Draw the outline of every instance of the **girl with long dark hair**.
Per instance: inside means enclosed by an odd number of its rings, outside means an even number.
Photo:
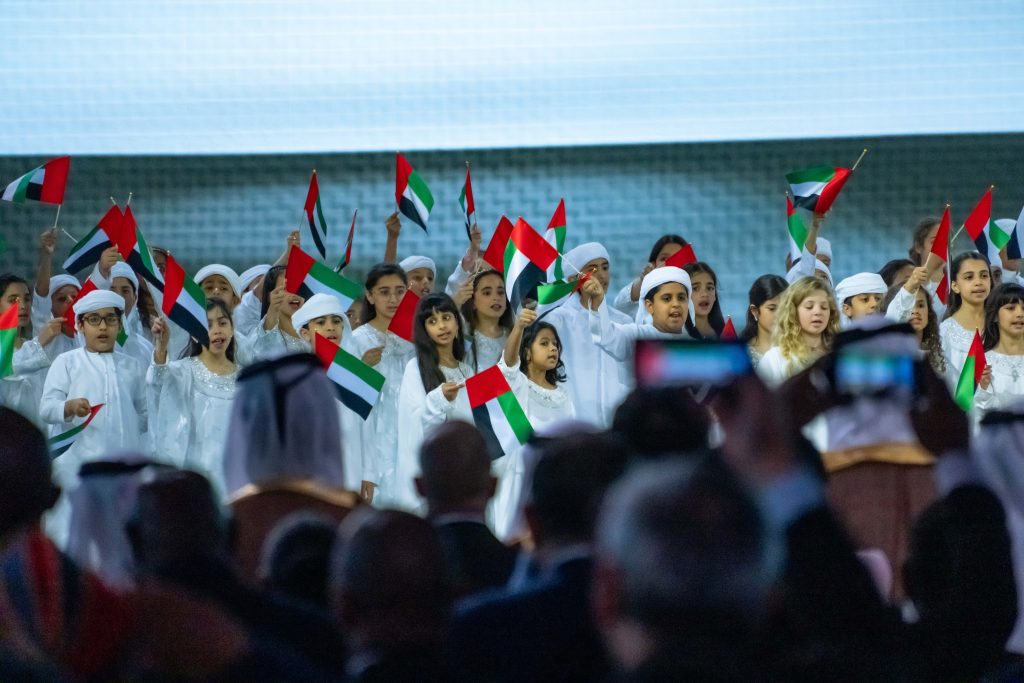
[[[767,274],[761,276],[754,281],[748,293],[748,307],[746,317],[746,324],[740,335],[741,340],[746,341],[753,366],[756,368],[764,354],[771,348],[776,318],[781,296],[788,286],[786,280],[779,275]]]
[[[472,295],[459,308],[466,326],[467,348],[468,354],[467,361],[474,371],[478,372],[498,362],[514,324],[514,318],[506,295],[504,278],[499,272],[491,270],[479,273],[472,277]]]
[[[39,425],[43,424],[39,414],[40,402],[47,373],[53,357],[60,352],[53,341],[61,336],[62,319],[51,319],[36,330],[37,336],[32,340],[32,295],[28,281],[11,273],[0,274],[0,315],[7,313],[14,305],[18,307],[18,330],[14,340],[14,350],[10,374],[0,380],[0,404],[12,408]]]
[[[986,258],[978,252],[964,252],[954,257],[949,265],[950,283],[949,297],[944,319],[940,325],[941,342],[945,357],[948,378],[952,387],[956,384],[976,332],[985,328],[985,304],[991,291],[991,271]]]
[[[684,269],[690,277],[692,288],[694,315],[694,320],[689,320],[686,328],[691,337],[698,339],[717,339],[721,334],[725,324],[718,296],[718,279],[713,269],[706,263],[699,261],[685,265]]]
[[[998,286],[990,295],[986,304],[985,328],[983,341],[987,363],[975,397],[975,404],[982,410],[1004,409],[1021,399],[1024,394],[1024,287],[1009,283]]]

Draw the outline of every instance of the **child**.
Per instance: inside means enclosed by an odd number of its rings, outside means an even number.
[[[96,290],[81,298],[74,306],[77,326],[84,340],[84,347],[61,354],[53,362],[46,376],[40,407],[42,421],[50,424],[52,435],[63,433],[83,423],[93,406],[103,406],[89,425],[79,433],[73,445],[54,460],[54,474],[66,493],[76,486],[78,469],[81,464],[115,452],[127,450],[145,450],[148,445],[146,435],[147,417],[144,364],[129,356],[114,352],[117,335],[121,325],[124,301],[118,294],[105,290]],[[50,526],[59,545],[64,543],[67,530],[67,504],[63,501],[55,511]]]
[[[4,314],[13,306],[18,306],[18,333],[15,339],[15,348],[12,361],[12,374],[0,380],[0,404],[12,408],[38,425],[42,424],[39,413],[39,407],[44,383],[51,359],[46,350],[61,333],[63,320],[55,319],[48,321],[38,332],[36,339],[29,339],[32,314],[32,299],[28,282],[17,276],[9,273],[0,275],[0,315]]]
[[[413,330],[416,357],[408,362],[401,382],[398,417],[398,459],[393,500],[395,504],[410,509],[416,508],[420,503],[414,487],[414,478],[418,472],[418,453],[424,434],[434,427],[452,419],[462,419],[472,423],[473,418],[464,386],[466,379],[474,374],[471,367],[465,362],[465,341],[458,310],[451,298],[445,294],[430,294],[420,300],[417,306]]]
[[[763,357],[758,367],[758,372],[769,385],[776,386],[808,366],[815,360],[829,351],[833,340],[838,330],[838,313],[833,293],[826,283],[816,277],[803,277],[789,286],[782,297],[777,318],[773,345]]]
[[[650,271],[644,278],[639,293],[645,307],[637,311],[637,322],[621,324],[612,321],[606,306],[602,306],[604,290],[597,278],[590,278],[583,285],[582,289],[591,299],[589,317],[591,334],[597,345],[620,362],[631,356],[636,338],[658,338],[681,339],[689,338],[685,330],[686,321],[692,318],[691,282],[687,273],[678,267],[663,266]],[[651,315],[651,323],[638,322],[644,314]]]
[[[715,273],[708,264],[699,261],[685,265],[684,269],[690,277],[693,290],[694,317],[687,325],[687,331],[694,339],[717,339],[724,328],[725,322],[717,295],[718,280]]]
[[[835,288],[836,297],[841,307],[842,317],[841,326],[869,315],[875,315],[879,313],[881,301],[888,289],[882,277],[876,273],[864,272],[845,278]]]
[[[193,279],[202,289],[207,299],[217,298],[224,302],[232,312],[241,301],[242,291],[241,280],[236,272],[230,267],[220,264],[209,264],[200,269],[196,274]]]
[[[433,260],[425,256],[414,255],[402,260],[399,265],[405,271],[409,289],[422,298],[429,294],[433,291],[436,274],[436,267]]]
[[[152,331],[156,344],[147,376],[151,399],[150,426],[156,456],[180,467],[198,471],[208,478],[221,498],[226,495],[222,460],[239,368],[235,358],[236,347],[230,310],[223,300],[212,298],[207,300],[206,311],[209,333],[209,346],[203,346],[193,337],[184,359],[168,362],[168,349],[170,341],[170,323],[161,317],[153,322]]]
[[[398,265],[391,263],[379,263],[371,268],[365,280],[365,301],[366,321],[352,334],[353,352],[385,377],[385,382],[376,405],[361,426],[363,450],[362,479],[379,485],[374,500],[393,501],[396,486],[395,469],[397,464],[399,395],[406,366],[416,353],[413,344],[389,331],[388,328],[407,290],[406,274]]]
[[[949,265],[950,289],[945,318],[940,325],[940,333],[947,371],[947,380],[951,387],[955,387],[976,331],[984,330],[985,324],[985,303],[991,290],[991,275],[988,261],[979,252],[965,252],[956,256]]]
[[[571,382],[567,385],[577,417],[601,428],[610,427],[614,411],[625,396],[631,379],[626,365],[604,351],[592,341],[589,314],[592,298],[584,289],[572,294],[560,305],[544,314],[541,319],[553,325],[566,349],[563,355],[570,376],[588,380]],[[565,254],[563,265],[568,278],[577,279],[589,274],[606,292],[610,281],[610,260],[607,250],[599,243],[591,242],[579,245]],[[615,308],[605,305],[610,322],[621,325],[632,324],[630,317]]]
[[[975,403],[982,410],[1004,410],[1024,397],[1024,286],[1008,283],[997,287],[987,301],[984,331],[984,345],[987,363],[975,397]]]
[[[308,343],[300,338],[291,321],[292,315],[300,308],[304,301],[301,296],[287,292],[285,280],[285,266],[273,266],[264,278],[261,306],[261,324],[257,325],[255,334],[252,340],[253,354],[256,359],[269,359],[288,354],[308,351]],[[249,364],[247,359],[243,364]]]
[[[316,336],[321,336],[352,354],[354,345],[347,317],[338,298],[324,293],[316,293],[292,316],[293,325],[297,328],[302,339],[308,342],[311,350],[315,352]],[[362,437],[363,421],[360,416],[337,401],[337,406],[341,435],[345,485],[348,490],[359,492],[372,501],[373,491],[378,482],[364,479]]]
[[[681,249],[689,244],[682,236],[675,234],[665,234],[656,241],[650,251],[648,261],[640,275],[629,284],[622,288],[613,301],[612,306],[633,319],[640,308],[639,302],[643,299],[640,294],[643,278],[653,270],[664,265],[666,260]]]
[[[130,266],[122,261],[112,265],[109,271],[110,277],[110,290],[122,297],[124,309],[124,330],[126,337],[123,346],[115,347],[121,352],[129,355],[147,365],[152,359],[154,348],[142,326],[146,321],[152,327],[149,311],[143,313],[138,305],[139,280]]]
[[[748,306],[746,324],[740,336],[747,344],[753,367],[756,369],[765,353],[771,348],[773,335],[776,324],[776,316],[781,296],[788,286],[784,278],[778,275],[766,274],[754,281],[748,293]]]
[[[932,300],[925,289],[919,286],[914,295],[915,303],[909,314],[908,321],[917,336],[920,349],[924,352],[926,360],[940,377],[945,375],[945,362],[942,350],[938,319],[935,312],[932,308]],[[886,311],[886,317],[896,322],[902,322],[890,314],[893,301],[905,291],[903,283],[897,282],[890,289],[882,303],[881,309]]]
[[[471,297],[460,306],[461,315],[466,324],[468,348],[467,362],[473,369],[474,374],[497,363],[503,351],[514,321],[505,290],[504,277],[496,271],[490,270],[482,272],[471,278]]]
[[[263,279],[272,266],[268,264],[261,264],[248,269],[241,274],[239,281],[242,291],[241,299],[239,305],[235,307],[232,314],[236,333],[246,337],[253,334],[260,321],[260,316]]]
[[[553,423],[574,418],[575,412],[570,393],[562,386],[567,380],[562,356],[562,346],[557,332],[551,324],[538,320],[537,312],[523,308],[510,335],[499,365],[534,430]],[[507,540],[517,535],[516,519],[523,485],[524,467],[521,449],[493,461],[493,470],[500,483],[493,503],[495,532],[498,537]]]

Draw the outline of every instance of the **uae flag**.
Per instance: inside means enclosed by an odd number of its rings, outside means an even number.
[[[328,378],[334,385],[340,402],[366,420],[377,401],[386,378],[356,356],[349,353],[321,335],[315,334],[315,352],[326,372]]]
[[[162,311],[167,317],[197,340],[205,347],[209,347],[209,334],[205,295],[201,287],[193,280],[173,257],[168,254],[165,271],[165,281],[162,304]]]
[[[504,262],[504,272],[508,297],[513,310],[519,309],[526,298],[534,291],[537,286],[545,281],[548,270],[558,256],[558,251],[520,217],[515,224],[506,247]]]
[[[338,298],[341,302],[343,309],[347,310],[354,300],[363,295],[363,286],[333,271],[330,267],[319,262],[298,247],[293,245],[290,251],[285,274],[287,292],[296,293],[307,299],[318,293],[330,294]]]
[[[434,200],[426,184],[401,153],[396,153],[396,202],[400,213],[414,222],[426,231],[429,214],[434,204]]]
[[[352,247],[354,239],[354,233],[358,210],[357,208],[354,212],[349,232],[347,237],[345,250],[342,261],[341,261],[335,271],[339,273],[350,263]]]
[[[465,182],[460,194],[459,203],[465,218],[465,226],[468,239],[472,240],[471,233],[472,225],[476,222],[475,213],[475,206],[471,184],[469,163],[467,161],[466,176]]]
[[[88,427],[104,404],[101,404],[91,407],[90,412],[85,421],[81,424],[69,430],[49,439],[49,446],[51,454],[51,458],[55,459],[71,448],[82,432]]]
[[[559,281],[552,283],[542,284],[537,287],[537,300],[539,305],[548,305],[556,303],[567,297],[571,294],[579,290],[586,281],[591,277],[592,273],[588,272],[581,277],[575,280],[565,281]]]
[[[979,384],[986,365],[986,359],[980,334],[977,329],[959,378],[954,394],[955,401],[965,412],[970,411],[973,405],[975,393]]]
[[[103,251],[117,244],[124,218],[120,209],[115,205],[108,210],[93,229],[73,246],[63,266],[64,270],[70,273],[74,273],[93,266],[97,263]]]
[[[719,338],[723,341],[734,341],[738,339],[738,336],[733,322],[730,315],[727,319]]]
[[[2,200],[17,203],[23,203],[29,200],[53,204],[62,204],[64,198],[66,183],[70,165],[70,157],[66,156],[51,160],[8,184],[5,189],[2,196]]]
[[[793,202],[796,207],[808,209],[814,213],[823,214],[827,212],[851,174],[849,169],[826,166],[818,166],[793,172],[786,175],[793,197]]]
[[[1024,258],[1024,234],[1022,234],[1022,228],[1024,228],[1024,209],[1023,207],[1017,219],[1013,224],[1013,228],[1011,234],[1011,238],[1007,246],[1007,254],[1010,259],[1019,259]]]
[[[19,304],[15,303],[7,311],[0,315],[0,378],[7,377],[13,373],[13,358],[18,331],[18,314]]]
[[[503,215],[499,221],[494,234],[483,256],[483,260],[500,273],[504,273],[504,257],[506,248],[514,226],[508,218]]]
[[[532,432],[532,427],[524,411],[499,367],[495,365],[467,379],[465,386],[476,426],[480,431],[488,445],[492,460],[512,452],[516,446],[526,443]]]
[[[665,262],[664,266],[671,266],[679,268],[684,268],[687,264],[696,263],[697,259],[693,249],[692,244],[687,244],[671,255]]]
[[[943,305],[948,305],[949,289],[948,268],[944,266],[943,269],[943,276],[938,285],[936,291],[936,296]]]
[[[975,245],[978,252],[985,256],[991,264],[1001,265],[1000,251],[1009,244],[1011,235],[996,224],[992,219],[992,189],[989,188],[964,222],[963,227]]]
[[[942,265],[948,262],[950,223],[951,225],[950,208],[947,204],[944,210],[935,238],[925,264],[926,269],[930,275],[938,270]]]
[[[126,207],[117,245],[122,258],[130,265],[137,275],[144,278],[162,292],[164,288],[164,279],[156,265],[151,252],[142,234],[137,225],[130,207]]]
[[[311,234],[322,259],[326,259],[326,252],[327,226],[322,209],[316,171],[313,170],[304,208]]]
[[[409,342],[413,342],[413,327],[415,316],[415,312],[420,298],[411,290],[407,289],[388,327],[388,331]]]
[[[564,199],[561,197],[545,233],[545,238],[555,249],[558,255],[552,265],[548,270],[547,277],[548,281],[564,280],[564,275],[561,255],[564,251],[567,224],[565,212]]]
[[[790,197],[786,195],[787,211],[787,224],[790,242],[790,254],[792,260],[801,258],[808,233],[808,229],[796,210]]]
[[[84,284],[79,290],[72,302],[65,311],[64,318],[64,325],[62,329],[67,336],[74,337],[76,328],[76,319],[73,306],[87,294],[98,289],[94,281],[91,278],[86,280]]]

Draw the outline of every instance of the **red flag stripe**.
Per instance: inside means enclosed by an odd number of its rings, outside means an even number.
[[[677,251],[665,261],[665,266],[672,266],[682,268],[688,264],[698,262],[691,244],[687,244]]]
[[[184,286],[185,279],[187,275],[185,271],[169,253],[166,258],[166,264],[164,276],[165,280],[165,289],[161,307],[164,314],[169,316]]]
[[[945,207],[936,236],[930,251],[943,261],[948,263],[948,247],[951,217],[950,219],[950,206]]]
[[[558,251],[530,226],[525,220],[520,217],[513,228],[510,239],[515,244],[518,251],[525,255],[531,262],[545,271],[558,257]]]
[[[559,227],[566,226],[566,219],[564,202],[564,198],[561,198],[555,212],[549,222],[548,229],[552,229]]]
[[[476,408],[501,395],[511,391],[509,384],[499,367],[495,365],[467,379],[465,387],[471,408]]]
[[[497,226],[494,234],[483,256],[484,261],[490,265],[500,273],[504,273],[504,256],[507,244],[512,232],[514,226],[508,218],[503,215],[500,220]]]
[[[396,193],[395,191],[396,204],[401,204],[402,196],[408,183],[408,177],[414,171],[411,165],[401,153],[396,153]]]
[[[413,342],[413,326],[416,308],[420,298],[411,290],[407,290],[394,315],[388,327],[388,330],[400,337],[410,342]]]
[[[976,240],[983,230],[988,226],[991,216],[992,192],[990,187],[984,194],[964,223],[964,228],[972,240]]]
[[[87,279],[85,283],[79,291],[75,298],[69,306],[65,313],[65,323],[70,330],[75,330],[76,326],[76,317],[74,313],[74,305],[82,298],[89,293],[98,289],[96,285],[91,279]]]

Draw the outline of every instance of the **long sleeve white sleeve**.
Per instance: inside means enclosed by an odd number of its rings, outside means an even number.
[[[602,302],[597,311],[588,311],[590,330],[593,342],[617,361],[624,361],[629,357],[634,343],[638,335],[638,327],[634,324],[621,324],[613,322],[610,318],[605,302]]]
[[[886,318],[898,322],[907,322],[910,318],[912,312],[916,301],[916,295],[908,292],[905,288],[901,287],[898,291],[889,305],[885,313]]]

